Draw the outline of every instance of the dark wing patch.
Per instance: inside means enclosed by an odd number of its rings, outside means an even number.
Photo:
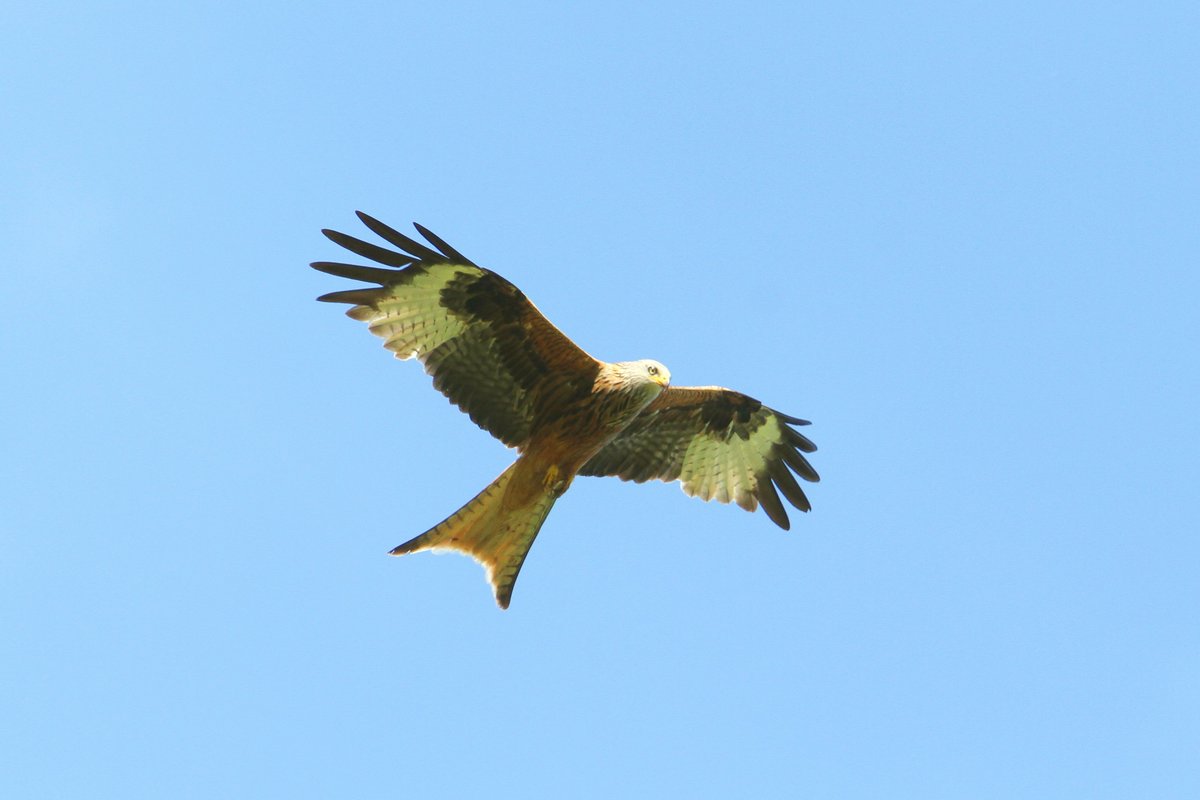
[[[583,466],[580,475],[613,476],[639,482],[650,480],[680,481],[686,493],[709,501],[732,502],[751,512],[760,505],[771,520],[786,530],[791,525],[779,495],[803,512],[812,508],[795,475],[814,483],[820,478],[802,453],[816,451],[816,445],[789,426],[809,424],[805,421],[777,412],[751,397],[721,387],[672,387],[664,391],[631,425]]]
[[[313,262],[314,269],[341,277],[377,284],[374,288],[337,291],[317,298],[322,301],[352,304],[348,316],[366,323],[400,359],[418,358],[434,381],[434,386],[470,416],[473,421],[510,446],[524,448],[538,416],[538,398],[553,393],[559,382],[590,383],[601,366],[543,317],[520,290],[501,276],[476,265],[420,225],[416,228],[434,247],[423,245],[359,211],[359,216],[370,229],[403,252],[393,251],[335,231],[323,231],[328,238],[352,252],[393,269],[332,262]]]

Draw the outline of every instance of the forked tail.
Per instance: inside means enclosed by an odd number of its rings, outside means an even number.
[[[522,461],[518,460],[473,499],[437,526],[390,551],[391,555],[397,556],[426,550],[454,550],[470,556],[483,565],[499,606],[506,609],[509,605],[513,588],[522,565],[532,544],[557,497],[550,492],[537,492],[530,502],[515,508],[508,507],[505,498],[509,484]]]

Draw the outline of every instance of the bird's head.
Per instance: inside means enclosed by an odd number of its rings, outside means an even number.
[[[662,390],[668,387],[670,383],[670,373],[666,366],[655,360],[646,359],[637,361],[621,362],[614,365],[624,382],[631,385],[653,387],[655,395]]]
[[[635,363],[645,371],[645,375],[653,382],[665,389],[670,385],[670,373],[666,366],[656,361],[647,359]]]

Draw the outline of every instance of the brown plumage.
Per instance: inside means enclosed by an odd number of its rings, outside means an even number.
[[[775,523],[786,530],[790,524],[779,493],[802,512],[811,507],[795,476],[814,482],[820,479],[803,455],[817,447],[792,427],[809,423],[774,411],[748,396],[721,387],[670,387],[668,369],[654,360],[608,363],[594,359],[552,325],[512,283],[473,263],[419,224],[415,226],[431,248],[360,212],[360,220],[398,252],[329,229],[322,232],[340,246],[391,269],[334,262],[313,262],[317,270],[377,285],[327,294],[318,300],[352,304],[348,316],[366,323],[400,359],[418,358],[433,377],[433,384],[480,426],[520,453],[518,460],[472,500],[440,524],[391,551],[395,556],[429,549],[453,549],[472,556],[485,566],[499,606],[507,609],[519,570],[549,511],[576,475],[613,475],[629,481],[679,480],[686,493],[755,510],[759,504]]]

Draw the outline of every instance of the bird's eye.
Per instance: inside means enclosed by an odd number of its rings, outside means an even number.
[[[658,375],[659,371],[656,366],[650,365],[652,366],[648,366],[648,374],[652,376]]]

